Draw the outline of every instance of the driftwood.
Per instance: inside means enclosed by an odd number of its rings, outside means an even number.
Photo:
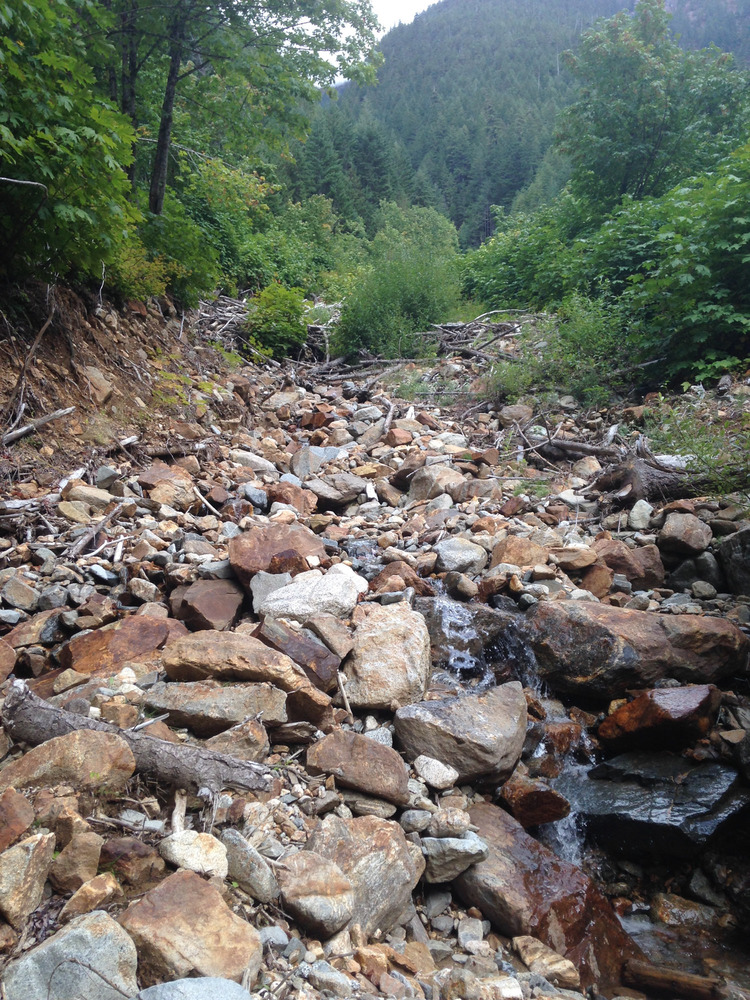
[[[4,446],[29,435],[33,434],[37,429],[46,424],[63,417],[69,415],[75,411],[75,407],[68,407],[70,408],[61,409],[36,419],[21,427],[4,434],[0,439],[0,445]]]
[[[3,705],[2,722],[12,739],[35,746],[77,730],[88,729],[118,735],[128,744],[135,758],[137,772],[145,777],[166,786],[196,791],[205,787],[215,794],[228,787],[250,790],[264,790],[268,787],[269,771],[263,765],[234,758],[200,747],[184,744],[174,744],[134,730],[122,730],[112,725],[58,709],[34,694],[24,682],[18,680],[13,683]]]
[[[699,478],[688,474],[683,470],[668,469],[648,459],[631,456],[613,468],[607,470],[592,484],[592,488],[605,493],[611,493],[620,499],[627,499],[628,503],[642,499],[661,501],[701,495],[706,490]]]
[[[119,516],[123,509],[124,503],[119,503],[104,517],[93,525],[70,546],[65,554],[66,558],[71,559],[76,558],[96,536],[99,532],[106,527]]]
[[[677,1000],[728,1000],[729,995],[719,980],[685,973],[680,971],[635,960],[627,960],[624,964],[622,973],[623,981],[626,985],[640,989]]]

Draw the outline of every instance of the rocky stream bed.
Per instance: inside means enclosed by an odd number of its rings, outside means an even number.
[[[250,367],[229,374],[205,420],[185,420],[174,459],[158,460],[126,447],[46,484],[15,481],[0,500],[0,994],[7,1000],[179,1000],[230,1000],[377,996],[434,1000],[546,1000],[581,997],[748,998],[750,900],[750,518],[740,503],[696,498],[613,506],[590,485],[602,468],[592,453],[547,469],[548,496],[531,489],[540,473],[512,462],[516,432],[533,424],[534,411],[512,406],[457,420],[455,412],[400,401],[380,385],[296,384],[288,372]],[[562,410],[571,439],[602,430],[568,400]]]

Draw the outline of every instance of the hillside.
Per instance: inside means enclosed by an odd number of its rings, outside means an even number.
[[[339,101],[322,110],[307,146],[299,148],[297,187],[301,197],[320,192],[330,196],[345,215],[355,209],[367,224],[367,204],[376,204],[379,197],[400,198],[433,205],[447,214],[459,229],[463,245],[477,244],[489,235],[492,225],[490,205],[510,206],[516,194],[531,182],[550,145],[558,112],[572,100],[575,86],[560,57],[594,21],[633,4],[610,0],[442,0],[409,23],[392,29],[381,42],[385,60],[375,88],[344,87]],[[743,44],[750,7],[748,0],[671,0],[675,30],[689,47],[703,47],[713,42],[726,49],[739,45],[738,57],[749,57]],[[546,163],[545,168],[553,187],[566,166]]]

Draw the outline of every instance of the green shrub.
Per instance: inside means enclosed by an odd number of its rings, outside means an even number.
[[[275,358],[285,356],[305,343],[307,335],[304,296],[302,290],[298,288],[287,289],[275,282],[263,289],[254,301],[253,310],[246,324],[246,332],[264,348],[270,350]]]
[[[165,293],[169,279],[169,271],[162,257],[151,258],[143,243],[135,232],[130,232],[128,237],[120,242],[114,253],[114,259],[106,275],[106,287],[124,299],[132,299],[145,300],[153,296],[160,296]]]

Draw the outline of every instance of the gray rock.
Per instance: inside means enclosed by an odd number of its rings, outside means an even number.
[[[479,919],[466,917],[460,920],[457,933],[459,946],[465,949],[467,945],[470,941],[482,941],[484,937],[483,921]]]
[[[486,774],[498,779],[509,776],[520,757],[526,731],[527,711],[522,685],[514,681],[483,692],[459,697],[424,702],[399,709],[395,716],[396,737],[410,761],[425,753],[458,770],[459,780],[469,780]]]
[[[279,473],[274,464],[262,457],[241,449],[235,449],[230,452],[229,456],[230,460],[238,465],[252,469],[253,472],[269,475],[275,479],[279,479]]]
[[[427,829],[433,814],[429,811],[420,809],[409,809],[404,812],[400,818],[400,824],[406,833],[410,833],[415,832],[420,833]]]
[[[351,920],[355,897],[352,885],[334,862],[306,849],[284,858],[284,867],[279,869],[278,879],[284,909],[310,932],[328,938],[343,928]]]
[[[750,594],[750,527],[747,527],[725,538],[718,547],[718,555],[730,588],[735,594]]]
[[[222,832],[221,840],[227,850],[228,873],[229,878],[237,882],[241,889],[261,902],[269,903],[278,897],[280,889],[272,870],[265,860],[245,839],[237,830],[227,829]]]
[[[426,861],[425,880],[429,883],[443,883],[450,882],[472,865],[486,860],[489,855],[489,849],[486,843],[473,832],[469,832],[462,838],[422,838],[422,846]]]
[[[335,969],[326,961],[317,961],[308,967],[300,966],[300,973],[305,976],[309,983],[317,990],[325,990],[338,997],[350,997],[358,985],[355,981],[342,972]]]
[[[228,979],[212,977],[182,979],[157,985],[144,990],[137,994],[136,1000],[252,1000],[251,995],[237,983]]]
[[[454,768],[426,755],[421,755],[413,761],[413,766],[417,774],[431,787],[438,790],[445,790],[451,788],[459,778],[459,772]]]
[[[255,609],[259,615],[271,618],[290,618],[303,623],[317,615],[328,613],[340,618],[348,618],[356,605],[359,595],[368,589],[368,583],[364,578],[354,573],[351,568],[342,563],[334,565],[325,575],[316,570],[298,574],[291,583],[266,596]]]
[[[630,512],[628,518],[628,525],[631,530],[636,531],[641,531],[648,528],[654,508],[648,501],[641,499],[636,502]]]
[[[292,582],[292,577],[290,573],[273,574],[263,571],[259,571],[252,578],[249,584],[253,602],[253,606],[256,610],[270,594],[288,585]]]
[[[483,547],[463,538],[457,537],[444,539],[434,547],[438,557],[436,567],[437,572],[451,572],[475,574],[480,572],[487,565],[488,559],[487,551]]]
[[[105,912],[98,910],[74,919],[67,926],[8,966],[1,977],[6,1000],[119,1000],[136,995],[138,987],[136,981],[137,955],[135,945],[124,929]]]
[[[276,925],[270,925],[259,929],[259,933],[262,944],[264,948],[269,947],[275,950],[282,951],[288,947],[290,938],[283,929]]]

